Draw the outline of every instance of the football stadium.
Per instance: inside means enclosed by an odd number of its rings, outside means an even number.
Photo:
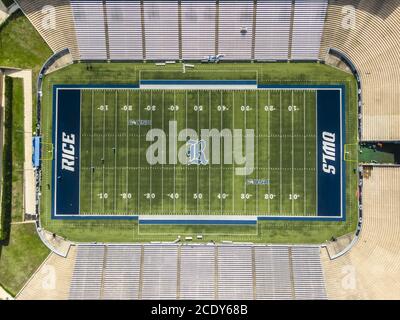
[[[399,193],[400,165],[399,57],[400,1],[348,0],[17,0],[0,2],[0,32],[0,103],[4,113],[2,158],[0,270],[1,298],[26,300],[45,299],[133,299],[230,300],[301,299],[400,299]]]

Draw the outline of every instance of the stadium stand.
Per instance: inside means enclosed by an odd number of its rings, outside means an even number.
[[[71,285],[70,298],[75,300],[82,299],[100,299],[101,295],[103,278],[104,260],[105,246],[98,246],[84,245],[78,247],[76,260]]]
[[[140,11],[140,1],[106,1],[109,36],[110,60],[141,60],[143,57],[142,42],[141,18]]]
[[[102,295],[104,299],[115,299],[119,300],[128,299],[133,296],[138,296],[139,288],[140,264],[141,248],[137,247],[113,246],[111,245],[106,247],[106,256],[107,258],[105,263],[104,278],[103,293]]]
[[[288,56],[288,48],[290,28],[290,23],[292,0],[277,1],[259,0],[257,4],[256,36],[255,41],[255,54],[254,58],[257,60],[287,60]]]
[[[218,246],[218,299],[226,300],[245,299],[253,299],[253,281],[252,258],[252,246],[237,246],[233,247],[229,246]]]
[[[363,228],[358,241],[350,251],[338,259],[330,260],[325,249],[322,253],[322,261],[326,282],[326,288],[329,299],[398,299],[400,292],[400,247],[398,242],[400,226],[400,217],[398,209],[400,205],[400,200],[398,196],[400,192],[400,171],[398,167],[371,167],[370,176],[363,179]]]
[[[291,254],[293,269],[293,274],[295,293],[295,297],[298,299],[306,300],[327,299],[324,280],[322,267],[320,263],[320,249],[317,247],[293,247],[291,250]]]
[[[215,270],[215,250],[214,246],[199,246],[182,246],[181,251],[181,258],[180,273],[181,277],[180,282],[180,299],[215,299],[215,288],[214,286],[216,273]]]
[[[216,13],[215,0],[198,1],[194,0],[192,1],[182,1],[182,58],[185,60],[198,60],[203,59],[204,56],[215,54],[215,17]]]
[[[148,60],[179,59],[178,24],[178,1],[176,0],[170,1],[144,1],[144,21],[146,33],[145,37],[146,41],[146,57]]]
[[[256,258],[255,262],[256,266],[256,299],[290,299],[294,298],[294,294],[292,291],[292,286],[288,247],[284,246],[271,246],[267,247],[259,246],[255,248]]]
[[[249,60],[251,59],[253,15],[253,1],[248,1],[244,0],[240,1],[224,0],[219,0],[219,27],[218,34],[219,32],[218,40],[219,54],[225,54],[225,59],[230,60]]]
[[[57,21],[64,21],[61,30],[49,31],[42,28],[43,18],[47,19],[44,10],[42,13],[42,2],[19,0],[21,7],[31,19],[32,23],[49,43],[55,53],[68,46],[75,60],[189,60],[201,60],[206,56],[220,53],[225,55],[225,60],[285,60],[289,59],[310,60],[317,60],[326,8],[327,0],[286,0],[260,1],[244,0],[237,1],[229,0],[208,0],[204,1],[184,0],[151,1],[145,0],[122,1],[102,0],[52,0],[52,4],[56,9]],[[293,48],[291,57],[289,48]]]
[[[178,247],[173,245],[144,245],[143,271],[143,284],[141,298],[144,299],[175,299],[177,292],[177,263]]]
[[[292,35],[291,58],[293,60],[317,60],[319,55],[319,48],[321,40],[328,1],[329,0],[296,0],[294,10],[293,35]]]
[[[71,0],[71,4],[73,12],[75,23],[77,39],[80,53],[80,60],[107,60],[106,34],[105,29],[105,23],[103,5],[103,1],[99,0],[81,1],[83,0]]]
[[[383,1],[373,0],[369,1],[351,0],[336,0],[331,2],[328,9],[320,53],[320,58],[325,60],[328,49],[332,47],[340,50],[348,56],[356,66],[359,71],[363,89],[362,124],[362,140],[400,140],[400,111],[398,107],[400,103],[400,76],[398,43],[399,43],[400,2],[396,0]]]
[[[78,245],[74,272],[71,284],[70,299],[248,299],[326,299],[323,274],[320,259],[319,247],[266,246],[254,245],[186,245],[164,244],[146,244],[142,245]]]
[[[72,246],[69,251],[67,257],[62,257],[52,252],[48,257],[16,296],[16,299],[21,300],[33,300],[54,299],[65,300],[70,297],[70,288],[76,256],[76,247]]]
[[[75,61],[80,59],[80,58],[73,16],[69,0],[52,0],[46,1],[46,7],[42,1],[20,0],[16,1],[24,13],[50,47],[53,52],[59,52],[68,47]],[[52,19],[51,14],[55,14],[55,19]]]

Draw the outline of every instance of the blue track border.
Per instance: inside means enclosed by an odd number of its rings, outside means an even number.
[[[342,168],[341,172],[342,176],[342,212],[341,216],[322,217],[314,216],[307,217],[301,216],[286,217],[274,216],[258,216],[256,220],[199,220],[195,219],[169,220],[159,220],[153,219],[140,220],[138,215],[110,215],[106,216],[92,215],[94,216],[66,215],[60,216],[55,214],[54,201],[55,192],[53,192],[53,188],[56,181],[54,173],[55,167],[55,158],[52,162],[51,218],[55,220],[124,220],[137,221],[141,224],[156,224],[193,225],[250,225],[262,221],[314,221],[337,222],[346,221],[346,163],[344,159],[344,146],[346,142],[346,125],[345,121],[346,101],[346,85],[342,84],[332,85],[305,85],[301,84],[279,85],[272,84],[270,85],[257,85],[257,89],[313,89],[317,90],[332,89],[337,89],[342,91],[341,100],[342,98],[342,133],[341,156]],[[140,85],[134,84],[75,84],[73,85],[63,84],[53,85],[52,128],[52,140],[54,145],[55,139],[55,132],[56,114],[55,109],[57,105],[56,96],[57,89],[140,89]],[[158,80],[157,84],[183,84],[187,84],[187,80]],[[227,84],[254,84],[252,80],[229,80]],[[212,84],[216,81],[200,80],[196,81],[192,80],[198,84]],[[153,81],[153,85],[155,80],[144,80],[139,83],[146,83],[148,81]],[[217,84],[221,84],[220,80]]]

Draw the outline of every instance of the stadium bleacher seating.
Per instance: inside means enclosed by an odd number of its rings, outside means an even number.
[[[325,59],[328,48],[332,47],[340,50],[348,56],[359,70],[363,89],[362,126],[362,140],[400,140],[400,111],[399,107],[400,101],[400,81],[399,52],[398,48],[399,38],[400,6],[397,0],[382,1],[374,0],[369,1],[351,0],[335,0],[330,3],[326,19],[324,33],[320,51],[320,58]],[[353,15],[355,19],[353,26],[351,23]]]
[[[106,257],[104,271],[103,298],[108,300],[115,299],[119,300],[128,299],[132,297],[138,296],[139,290],[140,265],[141,249],[139,246],[134,247],[126,246],[116,246],[110,245],[106,247]]]
[[[221,0],[219,2],[219,24],[218,33],[219,31],[218,42],[219,54],[225,54],[225,59],[230,60],[251,60],[252,37],[253,29],[252,31],[253,21],[252,23],[253,15],[253,1],[241,0],[243,1]],[[247,32],[243,33],[241,28],[244,28]]]
[[[58,52],[68,47],[72,55],[75,60],[79,60],[80,58],[73,15],[69,0],[48,0],[45,4],[41,1],[19,0],[17,2],[25,14],[47,43],[53,52]],[[48,18],[49,13],[54,13],[49,8],[55,8],[55,20]],[[47,7],[44,6],[46,3]]]
[[[181,251],[181,256],[180,273],[181,277],[180,282],[180,299],[215,299],[215,290],[214,286],[216,273],[215,270],[215,250],[214,246],[201,246],[195,245],[193,246],[182,246]]]
[[[106,38],[104,18],[103,1],[99,0],[91,0],[87,1],[83,0],[71,0],[71,5],[74,17],[75,25],[81,60],[107,60]]]
[[[106,1],[107,13],[107,17],[109,37],[110,59],[113,60],[139,60],[143,59],[142,38],[142,34],[140,8],[140,1]]]
[[[279,0],[275,1],[263,0],[258,0],[257,5],[256,36],[255,41],[255,60],[287,60],[289,55],[288,48],[290,28],[292,0]]]
[[[325,250],[322,255],[322,263],[325,276],[326,289],[329,299],[398,299],[400,284],[400,248],[398,244],[400,225],[400,217],[399,213],[400,201],[398,195],[400,191],[400,171],[398,167],[373,167],[369,177],[363,179],[363,226],[357,243],[343,256],[334,260],[330,260]]]
[[[78,247],[76,261],[71,283],[70,295],[70,299],[76,300],[83,299],[100,299],[102,287],[102,282],[104,258],[105,246],[98,246],[84,245]]]
[[[291,59],[296,60],[317,60],[319,55],[319,50],[324,24],[328,0],[295,0],[294,15],[291,55]]]
[[[318,60],[321,37],[326,10],[327,0],[296,0],[293,8],[293,0],[260,0],[256,2],[251,0],[208,0],[202,1],[186,0],[144,1],[80,0],[51,0],[56,9],[56,17],[64,22],[60,31],[48,31],[41,27],[44,15],[40,2],[32,2],[25,0],[17,0],[23,10],[54,51],[63,50],[62,44],[70,48],[75,60],[202,60],[206,55],[225,54],[225,60]]]
[[[76,261],[71,284],[70,299],[266,299],[326,299],[325,287],[320,258],[319,247],[273,246],[251,245],[186,245],[164,244],[147,244],[143,245],[78,245]]]
[[[172,0],[170,1],[144,1],[144,15],[146,50],[146,57],[148,60],[179,59],[178,14],[178,0]]]
[[[182,58],[185,60],[200,60],[209,55],[213,55],[215,52],[215,19],[216,11],[215,0],[207,0],[203,1],[191,0],[189,1],[182,1]]]

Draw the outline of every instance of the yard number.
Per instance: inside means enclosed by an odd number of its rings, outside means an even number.
[[[98,109],[98,110],[103,111],[108,111],[108,105],[101,105]]]
[[[299,200],[297,199],[301,196],[298,194],[289,194],[289,199],[292,200]]]
[[[275,107],[272,105],[268,106],[268,105],[264,107],[265,111],[269,112],[274,111],[275,111]]]

